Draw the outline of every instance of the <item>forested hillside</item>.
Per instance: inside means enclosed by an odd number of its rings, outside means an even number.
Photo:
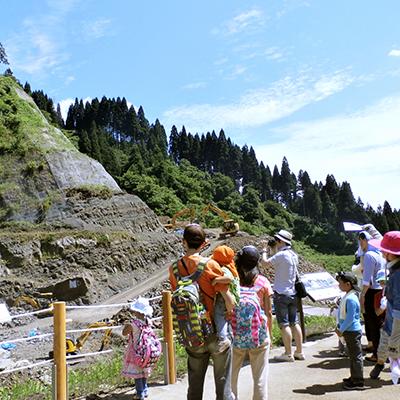
[[[388,202],[376,210],[359,198],[355,200],[349,182],[337,182],[333,175],[327,175],[325,182],[313,182],[307,171],[291,172],[288,160],[283,156],[282,166],[270,166],[258,161],[253,146],[238,147],[221,129],[217,136],[214,131],[199,135],[187,132],[184,126],[179,130],[173,125],[168,139],[165,130],[158,119],[153,123],[148,122],[142,107],[137,110],[128,104],[125,98],[93,100],[84,104],[82,100],[77,99],[70,107],[64,124],[59,106],[55,109],[53,101],[41,91],[31,92],[30,84],[25,84],[25,89],[54,124],[59,125],[80,151],[99,161],[126,192],[137,195],[151,207],[157,214],[170,216],[187,207],[194,206],[197,214],[211,201],[239,222],[241,229],[255,234],[272,233],[281,228],[290,229],[297,238],[325,253],[350,254],[354,251],[354,238],[343,232],[342,222],[372,223],[383,233],[389,230],[400,229],[400,211],[391,208]],[[203,221],[211,227],[221,226],[221,218],[208,213]]]

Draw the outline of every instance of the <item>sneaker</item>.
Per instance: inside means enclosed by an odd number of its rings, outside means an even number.
[[[281,356],[276,356],[275,355],[274,360],[281,362],[294,362],[294,357],[290,354],[283,353]]]
[[[231,341],[227,338],[220,340],[217,343],[217,345],[214,351],[217,354],[224,352],[225,350],[231,346]]]
[[[339,351],[338,354],[339,357],[346,357],[347,355],[345,351]]]
[[[363,382],[358,382],[350,381],[348,382],[344,381],[342,385],[344,389],[353,390],[364,390],[365,388],[365,386]]]
[[[347,383],[352,381],[352,379],[350,378],[343,378],[343,382]]]
[[[304,353],[302,353],[294,352],[293,356],[295,360],[305,360],[305,358]]]
[[[381,364],[377,363],[371,371],[370,373],[370,377],[373,379],[377,379],[378,378],[380,373],[384,368],[384,364]]]

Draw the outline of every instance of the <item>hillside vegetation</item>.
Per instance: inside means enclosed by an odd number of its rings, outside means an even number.
[[[355,237],[343,231],[342,221],[350,221],[362,224],[372,222],[382,233],[394,229],[400,229],[400,214],[385,201],[383,206],[375,210],[360,199],[355,200],[349,182],[338,183],[332,175],[327,175],[325,182],[312,182],[307,171],[300,170],[297,175],[291,172],[287,158],[283,157],[281,168],[269,166],[257,160],[253,147],[246,145],[240,147],[232,142],[221,128],[218,136],[214,131],[196,135],[186,132],[184,125],[180,131],[173,125],[168,139],[164,128],[157,119],[153,124],[147,120],[142,106],[137,110],[126,102],[125,98],[93,100],[84,104],[82,100],[76,99],[69,109],[65,124],[58,106],[56,111],[52,100],[41,91],[32,91],[28,82],[24,87],[25,95],[31,95],[43,114],[37,112],[30,97],[28,102],[24,102],[8,88],[16,84],[14,77],[1,77],[2,137],[0,150],[4,156],[19,154],[26,162],[14,174],[23,174],[27,178],[35,171],[47,169],[42,159],[45,154],[54,174],[56,162],[52,163],[50,158],[52,143],[64,146],[67,154],[87,154],[94,164],[96,159],[116,181],[114,189],[122,189],[128,193],[138,195],[158,216],[171,216],[192,205],[198,216],[208,203],[214,203],[240,224],[240,229],[253,234],[272,234],[281,228],[291,230],[297,239],[322,253],[335,254],[353,254]],[[7,220],[19,205],[14,202],[7,202],[7,195],[12,192],[13,182],[3,181],[0,191],[4,207],[0,220]],[[208,227],[220,227],[222,218],[210,212],[205,215],[201,223]],[[44,199],[31,201],[43,208],[57,196],[53,189],[36,191],[45,193]],[[83,186],[74,181],[74,187]],[[49,125],[43,115],[51,120]],[[71,172],[69,180],[76,176]],[[30,140],[23,139],[28,134]]]

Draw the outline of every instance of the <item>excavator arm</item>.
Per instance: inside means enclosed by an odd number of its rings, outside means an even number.
[[[175,228],[176,224],[176,219],[190,212],[190,222],[192,222],[194,218],[194,207],[192,206],[180,211],[173,216],[170,224],[165,224],[164,227],[169,228]]]
[[[200,215],[196,220],[197,223],[201,222],[200,221],[204,216],[210,209],[219,215],[223,218],[224,218],[224,223],[222,228],[222,232],[220,236],[221,238],[225,238],[227,234],[228,235],[234,235],[238,234],[239,230],[239,225],[217,206],[211,203],[209,203],[205,208]]]

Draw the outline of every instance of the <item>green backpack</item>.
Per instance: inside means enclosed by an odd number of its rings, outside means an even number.
[[[178,283],[176,288],[171,297],[171,304],[173,319],[173,324],[174,330],[180,344],[185,347],[192,347],[204,344],[205,338],[213,333],[213,326],[209,314],[206,309],[203,300],[203,296],[197,281],[204,271],[205,266],[209,259],[207,258],[202,258],[199,263],[196,270],[193,274],[184,277],[180,276],[178,269],[178,260],[172,266],[173,273]],[[181,261],[186,269],[182,258]]]

